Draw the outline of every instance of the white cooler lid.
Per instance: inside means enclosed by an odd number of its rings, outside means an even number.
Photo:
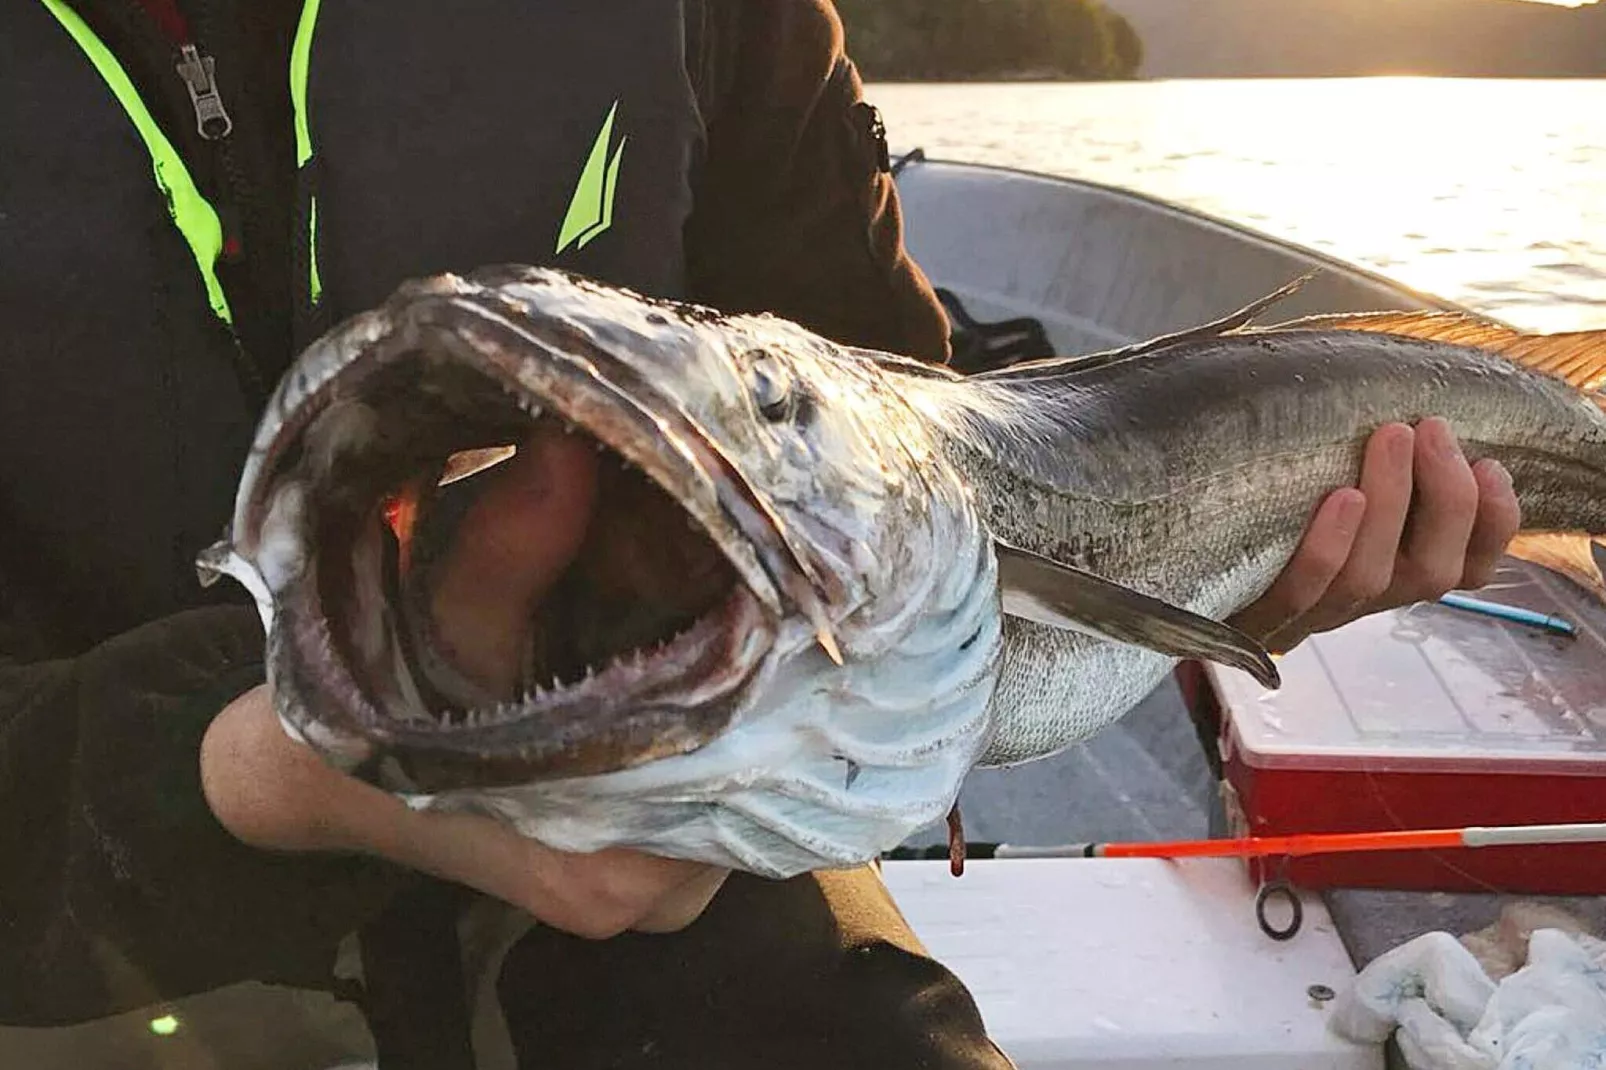
[[[1429,602],[1366,617],[1335,631],[1311,637],[1278,661],[1283,687],[1270,692],[1246,673],[1210,664],[1207,669],[1244,760],[1255,767],[1409,772],[1430,771],[1606,775],[1606,609],[1569,581],[1536,566],[1507,559],[1493,585],[1475,596],[1568,619],[1579,628],[1575,639]]]
[[[972,991],[991,1036],[1022,1070],[1230,1068],[1240,1070],[1382,1070],[1382,1046],[1349,1043],[1326,1028],[1331,1005],[1311,999],[1311,985],[1342,991],[1355,973],[1321,899],[1304,896],[1304,924],[1293,940],[1275,942],[1259,931],[1254,914],[1255,889],[1238,860],[1066,859],[973,860],[961,879],[950,876],[946,862],[904,861],[883,863],[884,880],[918,936]]]

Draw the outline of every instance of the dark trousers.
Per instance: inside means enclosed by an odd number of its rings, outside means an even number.
[[[703,916],[679,934],[628,934],[604,941],[588,941],[539,926],[525,935],[505,958],[497,990],[521,1070],[745,1070],[870,1070],[1010,1070],[1011,1063],[987,1037],[975,1003],[954,975],[930,957],[905,922],[873,867],[774,881],[733,874]],[[457,1065],[445,1051],[429,1053],[404,1023],[381,1046],[380,1068]],[[411,1011],[440,1026],[444,1007],[433,1001]]]

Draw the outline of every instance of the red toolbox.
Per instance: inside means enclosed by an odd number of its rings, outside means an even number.
[[[1238,670],[1206,666],[1199,701],[1217,707],[1225,802],[1233,836],[1606,821],[1606,608],[1563,578],[1530,564],[1507,560],[1495,584],[1476,597],[1562,617],[1577,626],[1576,639],[1431,603],[1378,614],[1306,641],[1279,662],[1284,686],[1272,693]],[[1606,894],[1606,843],[1332,854],[1255,863],[1256,877],[1282,876],[1305,888],[1358,887],[1541,894]]]

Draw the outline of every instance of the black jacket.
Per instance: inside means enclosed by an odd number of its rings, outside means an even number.
[[[0,18],[0,91],[18,122],[0,136],[0,596],[0,1023],[49,1024],[82,1020],[247,979],[326,986],[336,943],[418,878],[367,858],[279,856],[239,845],[213,819],[200,792],[196,753],[207,723],[229,699],[261,680],[262,636],[254,612],[228,583],[206,593],[193,581],[193,554],[222,532],[254,410],[319,317],[300,292],[307,188],[298,179],[287,68],[299,5],[281,0],[179,0],[177,8],[204,38],[234,123],[226,155],[202,139],[152,14],[170,13],[170,0],[75,0],[73,7],[118,58],[159,126],[220,212],[226,250],[216,269],[233,315],[233,340],[194,298],[194,276],[144,272],[117,259],[131,248],[172,249],[177,238],[124,205],[121,194],[149,177],[107,178],[125,129],[86,118],[93,82],[62,90],[36,43],[58,44],[56,23],[33,21],[43,0],[10,0]],[[706,0],[686,3],[686,70],[704,136],[687,170],[692,206],[681,230],[684,296],[732,311],[773,310],[844,342],[946,360],[948,325],[926,282],[904,253],[894,187],[830,0]],[[118,340],[136,327],[163,341],[156,356],[132,354]],[[489,120],[512,128],[529,118],[510,100]],[[541,20],[551,4],[522,3],[523,19]],[[368,193],[382,206],[391,194],[380,177]],[[545,244],[518,258],[549,262]],[[386,0],[398,12],[420,0]]]

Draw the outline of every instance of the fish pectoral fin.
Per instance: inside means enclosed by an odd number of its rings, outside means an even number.
[[[1601,601],[1606,603],[1606,583],[1593,552],[1593,545],[1604,540],[1581,532],[1520,533],[1509,545],[1506,554],[1559,573],[1588,591]]]
[[[1267,688],[1280,687],[1280,675],[1268,651],[1251,637],[1229,626],[1083,570],[995,540],[1004,613],[1055,628],[1077,631],[1103,639],[1135,645],[1166,655],[1208,660],[1248,672]]]

